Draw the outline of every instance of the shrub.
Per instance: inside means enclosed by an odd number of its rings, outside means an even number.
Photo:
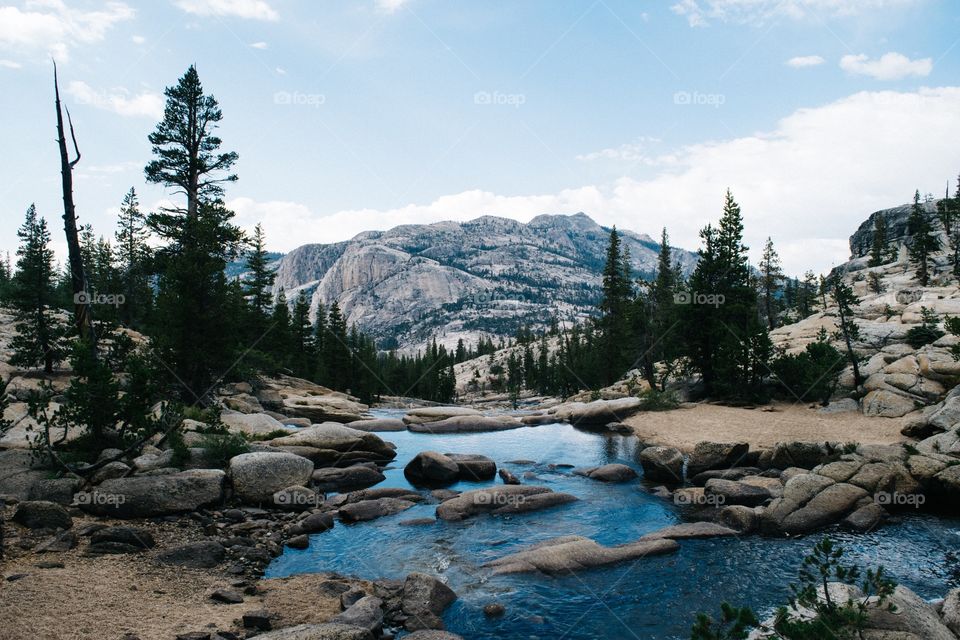
[[[771,363],[771,369],[781,384],[783,394],[791,400],[816,401],[822,404],[827,404],[836,387],[838,377],[844,363],[844,356],[827,341],[825,332],[822,332],[817,341],[809,344],[803,352],[794,355],[782,353]]]
[[[662,411],[671,410],[677,408],[680,404],[678,399],[674,393],[670,391],[660,391],[656,389],[649,389],[640,393],[638,397],[641,401],[641,409],[647,411]]]
[[[250,448],[246,440],[242,435],[236,434],[204,434],[201,438],[200,446],[206,450],[206,458],[210,463],[220,467],[225,467],[231,458],[249,452]]]
[[[907,343],[915,349],[934,342],[946,333],[938,327],[938,319],[935,313],[926,307],[921,307],[921,313],[922,321],[921,325],[913,327],[907,331],[906,338]]]

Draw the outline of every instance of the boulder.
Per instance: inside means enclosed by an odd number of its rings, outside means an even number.
[[[393,445],[383,440],[375,434],[350,428],[338,423],[326,422],[300,430],[293,434],[270,441],[270,445],[278,447],[308,447],[317,451],[316,457],[310,457],[320,466],[348,466],[350,461],[364,460],[378,462],[388,462],[397,456]]]
[[[366,596],[359,599],[348,608],[331,619],[331,623],[337,623],[360,627],[366,629],[375,636],[379,636],[383,623],[382,599],[372,596]]]
[[[498,474],[504,484],[511,485],[516,485],[520,484],[520,481],[515,474],[508,470],[504,468],[499,468]]]
[[[386,497],[377,499],[360,501],[346,504],[339,509],[338,514],[341,520],[348,523],[367,521],[402,512],[414,506],[414,502],[397,498]]]
[[[225,560],[225,549],[220,543],[212,541],[202,541],[183,544],[163,550],[155,555],[153,559],[162,564],[193,568],[213,568]]]
[[[744,463],[743,459],[749,451],[749,444],[745,442],[731,443],[720,443],[704,441],[696,444],[688,458],[687,467],[687,476],[694,476],[702,472],[715,469],[727,469]]]
[[[460,478],[460,468],[457,462],[445,455],[434,451],[424,451],[417,454],[404,468],[404,475],[410,483],[419,486],[442,486],[454,483]]]
[[[591,539],[579,536],[565,536],[545,541],[487,563],[482,566],[493,569],[493,574],[504,574],[534,572],[538,571],[549,574],[564,573],[604,566],[651,556],[673,553],[679,549],[679,543],[670,539],[643,539],[627,544],[609,547],[602,546]]]
[[[220,419],[230,432],[247,435],[264,435],[277,432],[293,433],[294,429],[283,424],[276,419],[264,413],[243,413],[231,411],[225,411],[221,413]]]
[[[617,483],[629,481],[638,477],[637,471],[626,465],[615,463],[605,465],[574,470],[574,474],[583,476],[594,480],[598,480],[604,482]]]
[[[30,529],[70,529],[73,523],[70,514],[62,505],[47,501],[25,501],[18,504],[12,518],[13,521]]]
[[[254,504],[271,501],[274,493],[292,485],[306,485],[311,479],[315,467],[310,460],[290,453],[280,452],[256,452],[242,454],[232,458],[229,463],[229,472],[235,493],[242,501]]]
[[[546,487],[523,485],[500,485],[493,487],[466,492],[442,502],[437,508],[436,513],[439,519],[452,521],[462,520],[475,515],[484,513],[501,514],[529,512],[575,501],[577,498],[569,494],[554,492]]]
[[[113,526],[96,531],[90,538],[90,542],[92,546],[107,543],[112,543],[118,545],[125,545],[130,547],[136,551],[143,551],[154,547],[156,543],[152,533],[144,528],[123,526]]]
[[[403,417],[402,421],[407,425],[416,424],[423,424],[443,420],[451,417],[464,416],[472,416],[474,417],[482,415],[480,411],[468,407],[442,406],[440,407],[429,407],[417,408],[410,411]]]
[[[863,488],[845,483],[836,483],[828,478],[812,474],[804,474],[795,477],[786,483],[782,497],[775,500],[764,511],[762,523],[765,530],[793,535],[807,533],[840,521],[858,505],[868,494]]]
[[[315,423],[320,423],[328,421],[336,423],[347,423],[362,420],[369,417],[366,413],[368,409],[366,405],[350,400],[343,396],[331,394],[331,395],[288,396],[283,398],[280,411],[287,415],[306,418]]]
[[[951,589],[945,598],[941,610],[943,623],[957,636],[960,637],[960,589]]]
[[[464,640],[462,636],[441,630],[418,630],[408,635],[404,636],[404,640]]]
[[[29,490],[27,499],[55,502],[62,505],[68,506],[73,504],[78,490],[84,482],[78,478],[65,477],[61,478],[44,479],[36,481]]]
[[[407,431],[407,426],[401,419],[385,418],[379,419],[369,419],[354,421],[346,424],[347,427],[361,431],[372,432],[386,432]]]
[[[515,417],[506,415],[498,416],[485,416],[461,415],[423,423],[409,423],[408,428],[411,432],[440,434],[451,433],[467,433],[490,432],[508,430],[519,428],[526,426]]]
[[[827,447],[824,443],[804,442],[779,442],[775,444],[769,466],[780,469],[786,469],[792,467],[797,467],[805,469],[811,469],[824,461],[829,454]]]
[[[705,495],[714,497],[713,503],[719,505],[741,505],[749,507],[754,507],[762,505],[772,497],[768,489],[741,482],[721,479],[712,479],[707,481],[704,490]]]
[[[83,510],[96,515],[120,518],[144,518],[193,511],[201,507],[218,504],[224,499],[225,473],[220,470],[193,470],[165,475],[129,477],[107,480],[90,492],[78,494],[77,502]]]
[[[876,389],[869,392],[863,399],[863,414],[867,416],[890,417],[894,418],[903,416],[917,409],[917,401],[907,396],[884,389]]]
[[[317,490],[324,492],[336,492],[349,491],[366,488],[377,484],[385,480],[384,474],[374,466],[360,464],[342,468],[333,467],[314,470],[312,477],[313,483]]]
[[[374,640],[374,636],[365,628],[357,626],[331,622],[319,624],[304,624],[264,633],[257,635],[258,640]]]
[[[705,471],[698,473],[692,477],[692,483],[697,486],[704,486],[708,480],[715,478],[730,480],[740,480],[745,477],[761,473],[761,469],[754,467],[734,467],[726,469],[718,469]]]
[[[740,531],[712,522],[691,522],[667,527],[643,536],[640,540],[647,540],[670,539],[674,540],[683,539],[698,539],[739,535]]]
[[[867,532],[876,528],[887,517],[887,513],[879,504],[871,503],[863,506],[855,510],[846,517],[842,522],[846,527],[859,532]]]
[[[292,485],[274,493],[272,497],[272,505],[277,508],[289,511],[304,511],[313,509],[319,507],[324,501],[324,496],[313,489],[300,485]]]
[[[758,527],[759,521],[759,517],[756,509],[740,505],[731,505],[722,508],[718,515],[718,519],[721,524],[737,531],[743,534],[752,532]]]
[[[458,466],[458,472],[460,480],[473,481],[482,481],[489,480],[494,478],[497,470],[496,463],[488,457],[477,454],[462,454],[448,453],[444,455]]]
[[[415,631],[423,629],[442,629],[443,625],[439,617],[447,607],[457,599],[456,593],[443,583],[434,577],[423,573],[411,573],[405,578],[401,600],[401,609],[407,619],[404,625],[408,631]]]
[[[329,513],[321,513],[311,514],[300,520],[290,528],[289,533],[292,535],[298,535],[319,533],[331,529],[334,525],[334,517]]]
[[[601,427],[613,422],[621,422],[626,418],[641,410],[643,404],[639,398],[630,397],[610,400],[596,400],[588,403],[578,402],[572,402],[560,405],[551,411],[555,421],[566,422],[576,426],[595,427]]]
[[[646,479],[671,483],[683,483],[683,456],[678,449],[660,446],[644,448],[640,455],[640,460]]]

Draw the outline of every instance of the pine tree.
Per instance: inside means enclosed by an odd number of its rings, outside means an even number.
[[[290,311],[284,291],[282,288],[279,292],[271,314],[269,330],[264,340],[276,366],[286,368],[291,358],[293,347],[293,340]]]
[[[348,388],[350,376],[351,353],[348,344],[347,326],[338,304],[335,300],[330,306],[326,322],[326,329],[323,342],[323,363],[326,374],[326,384],[332,388],[343,391]]]
[[[853,348],[853,343],[859,336],[859,328],[854,319],[853,308],[861,302],[854,293],[851,287],[845,283],[839,275],[835,275],[830,279],[831,289],[831,296],[838,308],[838,324],[839,334],[843,338],[848,359],[852,365],[854,376],[855,386],[858,387],[864,382],[859,367],[859,360]]]
[[[646,344],[641,344],[644,375],[651,387],[665,389],[668,378],[675,371],[677,362],[681,354],[680,333],[678,329],[679,317],[676,299],[681,284],[673,262],[667,229],[663,228],[658,256],[657,273],[649,294],[650,320],[649,337]],[[654,362],[661,362],[662,373],[658,381],[654,373]],[[637,305],[642,309],[644,296],[640,295],[637,299]],[[638,308],[638,316],[642,313]],[[642,327],[637,328],[642,331]]]
[[[740,208],[728,189],[720,223],[716,229],[709,225],[700,233],[703,243],[698,264],[689,283],[693,293],[683,315],[684,333],[692,366],[700,373],[708,393],[716,397],[752,401],[762,396],[761,384],[772,349],[765,327],[759,321],[757,294],[752,285],[747,259],[747,247],[742,244],[743,224]]]
[[[630,342],[630,328],[629,307],[632,296],[629,270],[629,266],[624,259],[619,235],[615,227],[611,231],[603,273],[602,294],[600,305],[601,316],[599,323],[602,333],[601,337],[603,358],[602,369],[602,381],[608,385],[616,381],[629,365],[629,354],[623,347]]]
[[[881,213],[876,213],[874,220],[874,227],[870,257],[867,266],[874,267],[884,264],[887,260],[888,248],[886,217]]]
[[[781,290],[785,276],[782,270],[779,256],[774,247],[772,239],[768,236],[759,266],[761,290],[763,297],[764,310],[769,329],[773,330],[777,323],[778,294]]]
[[[151,250],[148,244],[149,233],[144,215],[139,211],[139,202],[134,188],[132,186],[122,201],[115,234],[116,248],[116,256],[119,266],[119,274],[124,302],[120,309],[121,321],[127,326],[139,329],[143,327],[150,315],[153,295],[149,279]]]
[[[921,204],[919,191],[917,190],[914,197],[914,202],[911,213],[908,219],[908,232],[911,236],[909,247],[911,260],[917,264],[917,270],[916,274],[921,286],[928,286],[932,264],[932,253],[938,251],[941,247],[940,239],[935,233],[927,215]]]
[[[251,338],[255,340],[261,336],[268,326],[268,322],[273,306],[272,288],[275,281],[276,275],[269,265],[262,226],[257,224],[251,239],[251,247],[247,255],[246,264],[247,273],[244,282],[245,293],[249,301],[251,312]]]
[[[291,325],[293,344],[292,368],[296,376],[309,379],[313,377],[317,357],[314,340],[314,329],[309,319],[310,303],[302,289],[297,296],[292,316]]]
[[[144,168],[147,181],[162,184],[186,195],[185,207],[164,210],[147,216],[148,227],[167,244],[158,251],[159,285],[152,332],[156,348],[177,382],[182,397],[189,402],[205,402],[213,384],[235,364],[240,345],[237,337],[225,331],[220,313],[227,300],[226,263],[236,255],[244,234],[231,223],[234,213],[227,209],[220,198],[223,194],[222,183],[235,181],[237,176],[227,173],[237,158],[236,152],[218,153],[222,141],[213,133],[223,116],[214,98],[204,94],[195,69],[191,66],[176,86],[167,88],[164,118],[149,137],[155,159]]]
[[[45,219],[37,215],[35,206],[31,204],[26,213],[25,221],[17,233],[21,243],[18,249],[17,269],[12,281],[11,301],[15,312],[17,332],[12,341],[13,356],[10,361],[14,366],[29,367],[43,366],[45,373],[51,373],[54,367],[64,356],[61,340],[65,331],[53,314],[54,284],[53,251],[49,246],[51,238]]]

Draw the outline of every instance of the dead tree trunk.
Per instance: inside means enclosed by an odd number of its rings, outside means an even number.
[[[89,347],[96,353],[96,336],[92,311],[92,303],[84,266],[78,234],[72,184],[72,170],[81,158],[68,109],[67,118],[76,157],[73,161],[69,159],[59,92],[56,65],[54,61],[55,99],[57,122],[58,142],[61,161],[62,187],[64,208],[63,220],[68,249],[69,264],[74,302],[74,319],[80,338],[88,343]]]

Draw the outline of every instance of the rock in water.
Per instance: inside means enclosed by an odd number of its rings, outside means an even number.
[[[443,454],[432,451],[425,451],[417,454],[404,468],[404,474],[408,481],[415,485],[437,487],[451,484],[459,478],[460,468],[456,461]]]
[[[456,593],[442,582],[431,576],[421,573],[411,573],[405,580],[402,594],[401,605],[404,615],[409,616],[404,627],[409,631],[414,631],[422,629],[443,629],[443,624],[439,617],[448,606],[457,599]]]
[[[598,481],[614,483],[625,482],[637,478],[638,474],[631,468],[625,465],[616,463],[601,466],[575,470],[575,474],[584,476]]]
[[[670,539],[640,540],[632,543],[611,547],[605,547],[588,538],[577,536],[566,536],[553,539],[531,546],[524,550],[487,563],[483,566],[492,568],[495,574],[521,573],[537,571],[550,574],[583,570],[651,556],[677,552],[680,544]]]

